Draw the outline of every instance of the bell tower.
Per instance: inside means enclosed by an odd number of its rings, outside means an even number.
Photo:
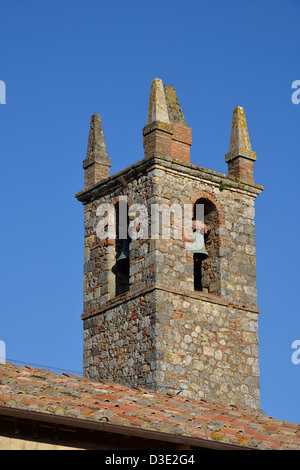
[[[264,188],[254,183],[253,166],[256,155],[251,148],[244,110],[239,106],[233,112],[232,130],[229,151],[225,157],[228,164],[228,175],[199,166],[201,159],[195,155],[196,163],[190,161],[192,134],[183,114],[175,89],[164,85],[160,79],[154,79],[151,86],[147,121],[143,130],[144,158],[113,176],[109,174],[110,161],[107,155],[100,115],[92,116],[87,160],[85,158],[86,187],[75,196],[84,205],[85,221],[84,310],[82,315],[84,330],[84,372],[91,380],[113,381],[228,404],[244,405],[256,409],[260,407],[257,321],[259,311],[257,306],[254,210],[255,199]]]

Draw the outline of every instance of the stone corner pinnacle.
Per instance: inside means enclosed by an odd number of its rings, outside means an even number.
[[[110,166],[111,164],[109,157],[108,157],[105,140],[100,115],[95,113],[91,117],[89,134],[87,152],[86,157],[83,163],[84,168],[95,163],[101,163]]]
[[[256,161],[256,152],[253,152],[251,146],[248,129],[245,114],[244,108],[238,105],[233,112],[232,126],[230,144],[229,152],[225,156],[225,161],[228,162],[233,159],[237,157],[244,157],[251,160]]]

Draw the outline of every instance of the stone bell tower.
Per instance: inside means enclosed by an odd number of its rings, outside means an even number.
[[[260,407],[257,321],[256,268],[254,214],[254,201],[263,188],[253,182],[253,163],[256,157],[251,148],[243,107],[234,109],[230,147],[225,157],[228,164],[228,175],[200,167],[201,157],[195,156],[196,163],[190,163],[191,131],[181,109],[175,89],[155,78],[151,86],[147,121],[143,131],[144,158],[117,174],[109,175],[110,160],[107,155],[100,115],[92,116],[87,157],[84,161],[85,188],[75,196],[84,204],[85,221],[84,310],[82,315],[84,330],[84,374],[94,380],[119,382],[227,404],[245,405],[256,409]],[[192,242],[197,231],[185,230],[185,221],[191,219],[191,227],[194,227],[196,207],[202,208],[202,237],[206,254],[203,258]]]

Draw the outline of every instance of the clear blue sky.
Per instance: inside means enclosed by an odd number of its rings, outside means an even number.
[[[300,105],[291,103],[292,81],[300,79],[300,0],[207,1],[197,0],[109,0],[2,0],[0,6],[0,79],[6,83],[6,105],[0,105],[1,198],[2,228],[0,237],[1,257],[1,299],[0,340],[5,341],[7,360],[28,362],[82,372],[83,208],[73,195],[83,188],[82,162],[86,154],[90,117],[95,112],[101,116],[113,173],[143,158],[142,129],[145,124],[151,80],[157,77],[176,88],[187,122],[193,128],[192,163],[226,173],[225,154],[229,148],[232,112],[236,105],[244,106],[253,150],[257,152],[254,180],[266,188],[256,201],[257,258],[261,386],[261,408],[267,415],[300,424],[299,390],[300,384],[300,366],[292,363],[292,341],[300,340],[299,269],[300,262],[299,235]]]

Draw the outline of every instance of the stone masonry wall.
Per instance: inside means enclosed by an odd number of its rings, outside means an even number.
[[[98,315],[88,318],[84,320],[84,369],[87,375],[94,380],[119,382],[134,386],[141,385],[156,388],[156,343],[155,339],[157,325],[155,319],[155,295],[153,291],[128,300],[121,302]]]
[[[198,296],[184,295],[175,289],[171,292],[157,289],[126,301],[122,301],[99,314],[84,320],[84,371],[92,380],[121,382],[133,386],[144,386],[154,389],[179,393],[183,396],[206,399],[216,402],[246,405],[259,410],[259,376],[257,322],[257,313],[233,307],[226,303],[212,302]]]
[[[157,376],[164,387],[168,385],[181,390],[181,395],[206,399],[215,402],[239,405],[245,405],[256,409],[260,408],[257,320],[257,313],[232,307],[226,303],[220,304],[178,293],[161,291],[157,303],[157,320],[160,326],[157,332],[157,357],[164,357],[157,364]]]
[[[234,404],[243,404],[259,409],[259,383],[255,249],[254,201],[261,188],[252,185],[247,185],[221,174],[190,165],[156,157],[140,164],[136,164],[134,172],[128,169],[82,197],[85,201],[85,264],[84,287],[84,370],[86,375],[97,380],[113,380],[129,384],[180,391],[183,395]],[[211,286],[203,292],[195,292],[193,286],[193,255],[185,249],[186,239],[153,239],[149,237],[132,241],[130,253],[130,284],[128,292],[116,297],[112,269],[115,253],[113,240],[100,241],[96,236],[97,208],[102,202],[116,202],[121,194],[127,195],[129,203],[145,203],[149,213],[152,204],[192,204],[201,197],[211,201],[218,211],[218,226],[214,228],[214,243],[218,246],[217,257],[208,261],[205,274],[212,279]]]
[[[113,272],[113,268],[116,262],[116,240],[112,238],[100,239],[97,235],[97,228],[100,218],[96,213],[100,205],[111,204],[115,205],[119,200],[123,196],[127,197],[128,205],[137,204],[143,204],[147,201],[151,200],[153,188],[151,179],[146,175],[142,175],[141,177],[125,184],[117,184],[113,192],[109,192],[100,198],[87,203],[84,207],[85,223],[84,256],[85,263],[84,268],[84,314],[91,314],[95,313],[105,304],[116,296],[116,277]],[[147,238],[131,242],[130,261],[130,277],[131,289],[139,290],[145,287],[149,282],[148,278],[151,273],[151,268],[145,268],[145,262],[144,257],[149,251],[150,242]]]
[[[180,173],[172,168],[160,168],[151,171],[155,190],[155,202],[171,205],[180,202],[181,205],[195,203],[199,198],[203,198],[214,203],[217,209],[219,218],[219,226],[215,229],[219,247],[218,257],[210,268],[216,272],[215,278],[220,281],[218,289],[212,288],[209,292],[213,293],[217,292],[221,297],[238,305],[257,306],[256,279],[256,261],[254,211],[254,196],[244,191],[238,191],[228,186],[195,177],[186,173]],[[174,240],[175,239],[165,240],[159,239],[156,244],[157,250],[157,280],[166,285],[174,284],[187,292],[191,291],[192,277],[192,253],[185,249],[186,239]],[[211,263],[210,259],[205,263]]]

